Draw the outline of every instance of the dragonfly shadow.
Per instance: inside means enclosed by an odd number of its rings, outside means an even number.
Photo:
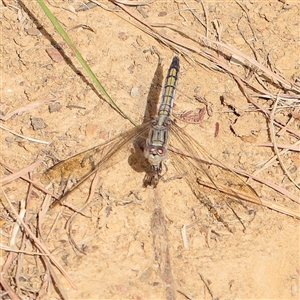
[[[157,109],[160,97],[160,95],[163,83],[163,68],[161,63],[161,59],[159,59],[149,90],[145,109],[142,124],[146,123],[150,121],[154,118],[157,113]],[[151,174],[152,170],[151,166],[146,158],[145,159],[144,151],[149,132],[146,132],[145,134],[134,139],[133,144],[133,148],[129,157],[128,158],[128,163],[133,170],[140,173],[144,171],[146,174]]]
[[[137,137],[133,142],[133,148],[132,148],[130,156],[128,158],[128,163],[133,170],[140,173],[144,172],[148,173],[151,169],[151,167],[144,155],[144,150],[146,138],[144,137]]]
[[[163,79],[163,70],[161,62],[159,58],[158,64],[151,83],[147,99],[147,101],[142,124],[143,123],[145,123],[149,121],[153,120],[157,113],[157,109],[159,101],[160,98],[159,98],[162,87]]]

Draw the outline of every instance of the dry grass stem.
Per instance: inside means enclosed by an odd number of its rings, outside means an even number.
[[[56,99],[43,99],[45,100],[40,100],[31,102],[25,106],[23,106],[8,113],[4,116],[0,116],[0,120],[5,121],[9,120],[12,116],[22,114],[22,113],[30,111],[42,105],[52,103],[60,100]]]
[[[17,133],[1,125],[0,124],[0,128],[8,132],[9,132],[14,135],[29,141],[49,145],[52,143],[50,142],[44,141],[35,139],[28,137],[25,136]]]
[[[15,180],[24,176],[29,172],[30,172],[36,169],[42,163],[43,159],[41,158],[37,160],[32,164],[24,168],[19,171],[15,172],[12,174],[2,178],[0,178],[0,184],[3,185],[4,185]],[[5,163],[0,163],[5,167],[7,167],[3,164]]]
[[[300,189],[300,187],[294,180],[291,176],[289,172],[285,166],[281,158],[278,148],[276,144],[275,132],[273,122],[275,113],[279,99],[277,98],[274,104],[270,117],[270,132],[271,140],[273,144],[273,148],[276,154],[278,160],[283,170],[287,176],[294,185],[299,189]]]
[[[77,288],[75,284],[64,269],[59,263],[54,256],[53,257],[47,248],[35,235],[28,226],[28,225],[24,223],[22,219],[20,219],[18,214],[11,202],[8,198],[5,192],[2,189],[2,194],[3,194],[12,212],[18,221],[22,226],[26,232],[34,242],[36,247],[38,248],[40,252],[46,254],[49,259],[56,267],[66,278],[74,289],[78,289]]]

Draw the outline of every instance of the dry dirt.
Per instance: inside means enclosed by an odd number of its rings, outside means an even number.
[[[79,71],[86,74],[70,50],[35,1],[23,1],[32,17],[16,1],[4,0],[1,7],[2,21],[2,73],[1,110],[3,117],[15,110],[36,103],[40,104],[1,121],[1,125],[21,135],[51,143],[47,145],[22,138],[1,129],[1,161],[14,170],[22,169],[41,157],[45,158],[39,172],[50,166],[53,157],[61,160],[103,142],[131,128],[130,122],[122,117],[97,95],[90,85],[90,78],[77,75]],[[170,260],[177,299],[291,299],[299,299],[299,220],[265,207],[260,208],[244,233],[237,223],[235,233],[230,233],[210,215],[196,198],[181,178],[158,184],[158,194],[162,202],[169,240]],[[77,286],[76,291],[56,269],[60,281],[70,299],[165,299],[165,287],[154,252],[151,226],[153,191],[142,187],[144,173],[135,171],[125,159],[101,173],[91,206],[85,210],[85,216],[77,215],[72,224],[72,236],[86,256],[71,247],[65,225],[71,211],[61,206],[56,207],[46,215],[42,229],[43,241],[54,256],[63,266]],[[116,13],[99,7],[76,13],[74,9],[82,5],[81,1],[50,0],[47,4],[69,35],[114,101],[139,125],[142,121],[150,86],[157,68],[158,57],[149,50],[154,46],[163,56],[163,77],[175,52],[125,20],[133,20],[123,12]],[[270,143],[269,125],[265,115],[250,105],[240,91],[235,81],[226,73],[203,67],[181,56],[181,67],[174,114],[205,107],[192,97],[196,94],[206,98],[213,111],[211,117],[206,114],[200,123],[190,124],[178,120],[178,124],[193,136],[212,155],[232,167],[253,173],[274,155],[272,148],[258,146]],[[250,1],[203,1],[206,15],[200,1],[186,2],[203,22],[209,23],[209,37],[214,38],[216,24],[222,25],[221,41],[230,44],[280,74],[291,82],[299,81],[300,1]],[[191,13],[183,1],[155,1],[140,8],[147,14],[146,23],[170,23],[188,27],[205,35],[206,29]],[[22,289],[17,293],[27,299],[36,299],[45,270],[38,259],[28,255],[23,263],[19,285]],[[300,193],[287,178],[276,161],[257,176],[285,188],[297,197]],[[21,201],[26,199],[28,184],[19,179],[3,187],[4,191],[17,210]],[[253,181],[249,182],[261,197],[297,210],[296,206],[289,198]],[[282,158],[294,179],[299,183],[299,152],[290,151]],[[1,208],[1,242],[8,246],[12,223],[11,216]],[[35,189],[31,193],[28,220],[34,220],[45,195]],[[91,183],[87,181],[66,200],[79,208],[87,196]],[[287,122],[296,102],[287,101],[276,113]],[[276,139],[278,144],[291,145],[298,140],[287,132]],[[190,247],[184,247],[181,232],[184,225],[188,226],[187,235]],[[46,293],[45,299],[61,299],[52,286]],[[274,100],[260,99],[261,104],[269,108],[273,107]],[[299,116],[289,126],[299,134]],[[220,98],[230,93],[235,99],[223,103]],[[8,253],[1,249],[1,265],[5,263]],[[60,46],[65,53],[65,59],[56,51],[54,45]],[[14,289],[16,282],[7,276],[6,280]],[[112,2],[100,2],[113,10]],[[218,121],[220,128],[215,138],[215,125]],[[14,274],[15,261],[7,274]],[[26,250],[34,251],[27,240]],[[130,10],[141,15],[133,5]],[[10,174],[3,169],[1,176]],[[3,205],[8,206],[2,196]]]

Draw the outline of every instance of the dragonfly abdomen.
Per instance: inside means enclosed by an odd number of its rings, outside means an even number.
[[[169,69],[168,72],[165,83],[161,101],[158,112],[158,116],[164,116],[169,117],[171,113],[173,107],[176,88],[177,83],[178,79],[178,75],[180,67],[179,64],[179,59],[176,55],[173,59]],[[160,121],[164,121],[162,117]]]
[[[173,106],[179,70],[179,59],[176,55],[173,59],[168,71],[163,91],[162,97],[157,116],[154,118],[147,142],[147,146],[145,149],[144,154],[147,159],[152,166],[154,172],[157,178],[160,176],[162,162],[167,156],[167,148],[169,127],[171,123],[170,116]]]

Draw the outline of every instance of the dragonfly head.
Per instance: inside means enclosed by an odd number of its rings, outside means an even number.
[[[161,168],[161,164],[164,159],[166,159],[167,155],[167,150],[166,148],[162,146],[149,145],[145,148],[144,153],[145,157],[147,158],[152,167],[154,171],[158,170]]]

